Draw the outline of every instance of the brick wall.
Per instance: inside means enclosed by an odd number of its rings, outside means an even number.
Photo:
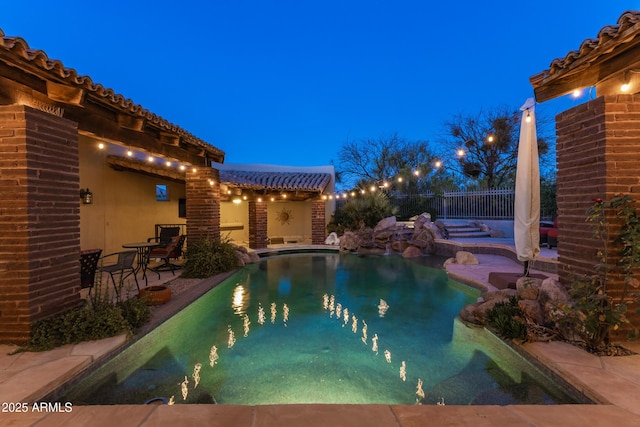
[[[80,278],[79,257],[80,246],[79,213],[79,167],[77,126],[74,122],[24,106],[0,106],[0,231],[0,342],[23,343],[28,339],[32,325],[35,321],[62,311],[79,303]]]
[[[209,238],[213,239],[220,238],[220,191],[219,170],[211,168],[199,168],[196,173],[189,171],[186,174],[186,194],[187,234],[189,241],[196,241],[202,239]]]
[[[324,244],[326,236],[325,204],[324,200],[318,199],[320,200],[312,200],[312,217],[311,219],[312,223],[312,244]]]
[[[249,247],[253,249],[267,248],[267,203],[264,201],[253,201],[249,201]]]
[[[557,192],[559,227],[558,259],[560,264],[559,274],[562,282],[569,285],[573,274],[593,274],[595,265],[599,260],[597,253],[602,243],[593,237],[593,230],[585,223],[586,213],[595,198],[609,199],[616,193],[624,193],[640,200],[640,182],[638,168],[640,164],[640,95],[613,95],[598,98],[559,114],[556,119],[557,142],[558,182]],[[623,283],[619,280],[612,280],[611,293],[615,295]],[[634,316],[634,323],[640,326],[640,317]]]

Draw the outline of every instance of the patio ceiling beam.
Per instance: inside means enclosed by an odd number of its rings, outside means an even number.
[[[185,172],[178,170],[159,166],[135,160],[127,159],[111,155],[106,157],[106,162],[115,170],[123,171],[124,170],[143,174],[155,177],[160,177],[180,183],[185,183]]]

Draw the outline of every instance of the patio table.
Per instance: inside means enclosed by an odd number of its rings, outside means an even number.
[[[142,271],[143,276],[142,276],[145,280],[145,284],[148,285],[148,280],[146,275],[147,265],[149,260],[149,256],[152,249],[156,247],[161,246],[161,244],[157,242],[137,242],[135,243],[127,243],[122,245],[123,248],[127,248],[136,249],[138,253],[138,262],[135,271],[136,276],[139,271]]]

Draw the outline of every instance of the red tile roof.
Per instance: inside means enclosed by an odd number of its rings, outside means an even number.
[[[602,28],[598,33],[597,38],[589,38],[584,40],[578,50],[572,50],[563,58],[554,59],[548,69],[530,77],[530,81],[536,91],[545,87],[549,88],[554,85],[560,85],[560,80],[567,77],[574,76],[580,72],[595,71],[588,68],[602,61],[616,49],[616,55],[626,47],[634,46],[640,38],[640,11],[627,11],[620,16],[616,25],[609,25]],[[597,78],[602,80],[603,76],[601,72],[594,72],[581,80],[582,87],[594,85],[598,82]],[[571,92],[565,87],[555,89],[556,93],[545,95],[544,99],[538,99],[539,102]]]
[[[75,69],[66,67],[60,60],[50,59],[44,51],[32,49],[22,37],[8,37],[0,28],[0,60],[7,59],[15,64],[20,64],[22,69],[39,76],[45,76],[47,80],[59,83],[69,84],[80,88],[91,94],[100,101],[120,111],[142,118],[156,127],[179,136],[187,143],[200,148],[212,154],[217,158],[224,158],[224,152],[208,143],[196,137],[182,128],[145,109],[140,105],[108,88],[98,83],[94,83],[90,77],[79,75]]]

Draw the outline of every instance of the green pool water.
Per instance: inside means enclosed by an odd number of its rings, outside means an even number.
[[[469,328],[455,319],[461,307],[477,300],[479,292],[449,279],[444,271],[394,256],[363,257],[351,254],[298,254],[265,258],[261,263],[245,267],[113,359],[74,387],[61,400],[82,404],[140,404],[158,397],[180,403],[259,404],[314,403],[453,404],[553,404],[576,403],[571,396],[494,336],[478,328]]]

